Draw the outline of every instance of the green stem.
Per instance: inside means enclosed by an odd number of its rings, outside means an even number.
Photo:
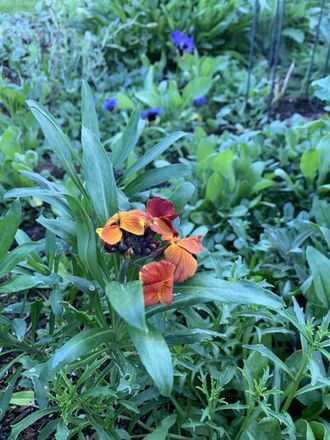
[[[119,279],[118,281],[123,284],[124,283],[126,279],[126,275],[129,267],[130,265],[130,260],[127,260],[122,264],[119,275]]]
[[[300,369],[295,380],[291,385],[288,392],[288,396],[283,406],[282,410],[283,412],[287,412],[295,396],[295,394],[302,379],[304,375],[305,370],[308,364],[312,351],[312,349],[309,349]]]
[[[235,440],[239,440],[246,428],[250,421],[250,418],[254,410],[255,406],[255,402],[253,402],[249,407],[247,411],[246,415],[242,424],[237,435],[236,434]]]
[[[93,309],[95,313],[95,317],[98,323],[101,327],[107,327],[107,322],[105,317],[103,311],[98,291],[96,289],[91,296],[91,302]]]
[[[184,411],[181,408],[179,404],[174,396],[171,396],[170,399],[172,402],[180,418],[184,420],[186,419],[186,415]]]

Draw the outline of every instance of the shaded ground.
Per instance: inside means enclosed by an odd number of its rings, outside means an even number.
[[[283,96],[277,104],[271,113],[271,117],[274,118],[278,117],[282,120],[287,119],[291,117],[295,114],[299,114],[305,117],[313,120],[321,118],[325,112],[324,110],[325,104],[321,101],[314,98],[313,99],[306,97],[301,97]]]

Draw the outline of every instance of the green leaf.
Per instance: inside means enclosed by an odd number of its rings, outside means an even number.
[[[44,246],[44,242],[31,242],[23,244],[17,247],[13,250],[9,252],[6,256],[0,259],[0,277],[4,276],[8,273],[23,260],[35,252],[40,251]]]
[[[116,282],[112,282],[106,285],[106,294],[114,310],[130,325],[142,331],[148,331],[145,321],[144,310],[144,303],[142,287],[140,281],[134,281],[123,284]]]
[[[199,273],[183,284],[176,286],[176,291],[189,294],[197,300],[200,300],[200,302],[215,301],[240,304],[255,304],[260,305],[274,309],[280,309],[284,306],[282,299],[270,291],[251,281],[244,280],[236,282],[228,281],[219,279],[212,275]]]
[[[330,259],[325,256],[313,247],[309,246],[306,252],[307,260],[312,273],[313,279],[313,285],[315,290],[315,294],[322,304],[324,306],[328,308],[330,307],[330,285],[329,281],[330,269]]]
[[[312,86],[314,89],[314,95],[321,100],[326,101],[330,101],[330,76],[329,76],[316,80],[312,82]]]
[[[176,212],[181,213],[179,212],[183,212],[184,209],[193,195],[195,191],[195,187],[192,183],[188,182],[184,182],[182,185],[178,186],[175,190],[169,197],[175,208]]]
[[[320,153],[319,151],[315,149],[311,149],[304,152],[301,158],[300,165],[300,167],[301,171],[305,178],[312,181],[313,180],[318,169],[320,158]]]
[[[186,103],[188,102],[206,95],[210,89],[212,85],[212,78],[208,77],[200,77],[192,80],[188,82],[188,83],[183,90],[183,97]]]
[[[20,318],[15,318],[14,320],[13,318],[12,324],[16,334],[18,341],[23,341],[25,334],[27,326],[25,320]]]
[[[97,259],[96,234],[91,220],[83,207],[75,197],[67,195],[66,198],[70,206],[73,220],[74,220],[76,229],[78,253],[80,260],[96,281],[97,280],[102,285],[104,285],[103,274]]]
[[[163,139],[153,147],[150,149],[129,168],[124,174],[121,179],[122,180],[126,179],[133,174],[141,170],[150,163],[158,157],[165,151],[175,142],[187,134],[183,132],[174,132]]]
[[[22,420],[16,424],[12,425],[12,430],[8,440],[16,440],[21,432],[34,423],[38,420],[42,418],[47,415],[58,412],[59,408],[55,406],[55,407],[50,408],[37,411],[29,415]]]
[[[128,109],[130,110],[134,108],[134,105],[132,101],[128,96],[121,93],[117,93],[116,96],[116,97],[118,100],[118,108],[121,109]]]
[[[4,418],[5,414],[10,403],[10,400],[14,390],[15,385],[19,378],[22,372],[22,368],[19,368],[10,378],[8,381],[7,388],[1,392],[0,393],[0,421]],[[15,361],[16,363],[16,358]]]
[[[87,128],[99,139],[100,135],[98,121],[92,94],[89,86],[87,82],[83,80],[82,83],[82,109],[81,107],[82,115],[82,125]]]
[[[92,328],[94,329],[83,330],[68,341],[63,346],[56,350],[55,354],[52,357],[44,366],[40,374],[40,377],[50,379],[62,368],[83,356],[90,353],[100,345],[104,343],[108,343],[113,336],[113,331],[108,329]]]
[[[44,106],[32,100],[27,100],[27,104],[40,125],[45,137],[51,148],[55,153],[61,165],[71,178],[83,195],[85,191],[82,183],[75,169],[73,162],[73,153],[72,148],[67,137],[58,125],[56,121]]]
[[[190,168],[185,165],[181,164],[175,164],[173,165],[165,166],[147,171],[142,175],[140,175],[129,184],[125,187],[125,192],[128,197],[131,197],[136,194],[143,191],[159,185],[169,180],[186,176],[190,174]]]
[[[262,344],[251,345],[247,344],[244,347],[257,352],[271,360],[272,362],[280,368],[287,373],[292,380],[296,380],[294,375],[286,365],[277,355]]]
[[[14,240],[16,232],[20,223],[21,219],[21,206],[19,200],[15,200],[12,204],[8,210],[5,215],[0,218],[0,259],[4,257],[7,253]]]
[[[140,357],[142,363],[162,395],[170,396],[173,385],[173,370],[171,356],[169,349],[162,335],[157,330],[152,328],[148,332],[140,331],[133,327],[128,327],[129,334],[133,342]]]
[[[41,284],[43,284],[43,280],[39,276],[24,274],[19,274],[0,285],[0,293],[4,294],[8,294],[18,292],[25,290],[28,290]]]
[[[112,165],[108,156],[102,145],[92,131],[83,126],[82,131],[83,163],[83,170],[87,189],[92,200],[95,211],[97,214],[100,225],[103,225],[111,215],[118,211],[118,200],[117,189],[114,175]]]
[[[34,404],[34,391],[30,391],[29,390],[25,391],[21,391],[14,393],[13,394],[11,400],[10,399],[10,404],[20,406],[33,406]]]
[[[149,434],[144,437],[144,440],[166,440],[168,437],[168,432],[171,427],[175,424],[177,416],[173,414],[166,417],[162,420],[160,425],[154,432]]]
[[[139,107],[134,110],[131,116],[127,126],[124,130],[121,137],[114,147],[111,158],[113,165],[116,169],[120,169],[132,150],[133,150],[138,140],[139,136],[138,127],[140,120],[140,109]]]

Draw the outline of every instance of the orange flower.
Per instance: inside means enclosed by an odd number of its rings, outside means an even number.
[[[97,233],[104,242],[110,245],[114,245],[118,243],[121,239],[123,234],[122,229],[135,235],[143,235],[145,231],[146,219],[146,213],[140,210],[132,210],[128,211],[120,212],[115,214],[108,220],[103,228],[98,228],[96,231]]]
[[[200,235],[195,236],[181,239],[173,236],[168,240],[171,244],[165,249],[164,253],[165,259],[175,265],[174,282],[182,282],[191,277],[195,274],[198,265],[196,260],[192,254],[196,254],[201,252],[203,248],[202,244],[200,240],[202,236]]]
[[[163,240],[167,240],[167,238],[177,234],[177,232],[172,225],[172,220],[179,216],[175,212],[173,204],[169,201],[166,200],[159,197],[156,197],[147,203],[147,212],[148,224],[151,229],[162,237]]]
[[[140,270],[139,276],[143,286],[144,302],[146,307],[159,303],[166,304],[171,304],[173,301],[173,287],[175,266],[167,261],[163,260],[159,262],[153,262],[146,265]]]

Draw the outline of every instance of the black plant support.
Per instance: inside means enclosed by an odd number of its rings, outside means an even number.
[[[276,30],[278,25],[279,13],[280,0],[277,0],[275,14],[272,26],[271,39],[271,40],[268,63],[268,78],[269,80],[271,74],[273,63],[274,54],[275,40]]]
[[[248,98],[250,89],[251,79],[253,64],[254,49],[255,43],[256,30],[257,20],[259,12],[259,0],[255,0],[254,4],[253,15],[253,20],[250,35],[249,61],[248,72],[247,84],[245,100],[245,105],[247,105]]]
[[[329,63],[330,55],[330,43],[329,41],[328,48],[326,58],[324,69],[323,77],[327,76],[328,72]]]
[[[323,13],[324,12],[325,0],[321,1],[320,13],[317,27],[315,40],[313,46],[311,58],[308,70],[307,78],[305,88],[305,95],[308,96],[309,89],[311,78],[312,73],[312,69],[314,64],[315,55],[318,42],[319,39],[320,29]]]
[[[283,26],[285,9],[286,0],[282,0],[282,1],[279,20],[279,24],[277,36],[276,46],[274,58],[274,63],[272,76],[271,87],[268,103],[267,117],[269,118],[271,110],[273,100],[274,96],[274,91],[276,75],[277,68],[279,57],[282,30]]]

